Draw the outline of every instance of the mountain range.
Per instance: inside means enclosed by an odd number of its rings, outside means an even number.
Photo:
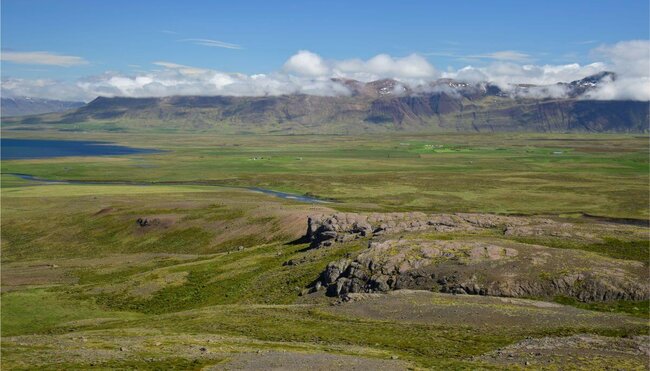
[[[395,80],[385,79],[366,83],[354,80],[335,80],[347,87],[351,94],[342,96],[289,95],[250,97],[222,96],[178,96],[154,98],[99,97],[80,108],[60,113],[5,120],[11,126],[50,124],[92,123],[122,130],[152,128],[171,130],[215,130],[227,133],[350,133],[392,131],[461,132],[497,132],[516,131],[539,132],[629,132],[644,133],[649,131],[649,102],[637,101],[610,101],[589,99],[589,93],[605,82],[617,78],[612,72],[605,72],[576,81],[543,86],[527,85],[514,85],[511,89],[505,90],[492,83],[469,83],[442,78],[425,86],[411,88]]]
[[[84,105],[84,102],[68,101],[55,100],[25,97],[17,97],[13,98],[2,98],[0,102],[0,116],[6,117],[32,115],[56,112],[60,112],[78,108]]]

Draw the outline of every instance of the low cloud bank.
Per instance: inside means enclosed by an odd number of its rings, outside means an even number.
[[[315,53],[303,50],[290,57],[279,71],[273,73],[248,75],[237,73],[231,73],[161,61],[153,63],[155,67],[149,71],[132,74],[109,72],[71,82],[43,79],[24,79],[8,77],[2,79],[2,95],[6,97],[15,96],[26,96],[66,100],[91,100],[98,96],[156,97],[176,95],[216,95],[249,96],[277,95],[298,93],[325,96],[347,95],[351,92],[341,83],[333,79],[351,79],[367,82],[385,78],[392,78],[416,91],[426,91],[431,82],[441,78],[449,78],[470,83],[491,82],[514,96],[533,97],[564,97],[568,90],[557,82],[570,82],[604,71],[616,72],[617,79],[607,79],[586,94],[583,98],[603,100],[617,100],[626,99],[646,101],[650,99],[650,40],[637,40],[599,46],[592,51],[592,58],[599,61],[590,64],[538,65],[498,61],[482,67],[469,66],[453,71],[439,71],[422,56],[415,54],[399,58],[381,54],[369,59],[328,60]],[[539,86],[522,89],[520,84],[531,84]]]

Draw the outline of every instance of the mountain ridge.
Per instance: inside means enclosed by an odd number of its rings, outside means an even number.
[[[82,102],[57,100],[26,97],[18,97],[8,98],[2,97],[0,103],[0,116],[5,117],[23,116],[56,112],[60,112],[81,107],[86,103]]]
[[[76,110],[56,115],[35,116],[24,120],[16,120],[14,124],[106,122],[128,122],[133,125],[145,125],[176,129],[227,130],[245,132],[317,132],[418,131],[485,132],[500,131],[565,132],[648,132],[649,111],[648,102],[630,101],[609,101],[588,99],[588,94],[603,82],[615,79],[616,75],[610,72],[605,72],[576,81],[551,85],[518,85],[508,91],[488,82],[474,84],[448,79],[442,79],[413,88],[390,78],[366,83],[354,80],[337,79],[350,90],[350,95],[324,96],[300,94],[250,97],[232,96],[174,96],[157,98],[99,97]],[[548,89],[563,88],[566,93],[561,97],[544,97]]]

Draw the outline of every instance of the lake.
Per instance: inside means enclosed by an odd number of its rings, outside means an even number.
[[[160,150],[137,148],[117,145],[109,142],[93,141],[67,140],[18,139],[6,138],[2,138],[0,142],[1,148],[1,158],[4,160],[27,159],[75,156],[103,156],[158,153]]]

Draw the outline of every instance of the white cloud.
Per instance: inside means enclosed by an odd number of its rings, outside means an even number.
[[[385,54],[380,54],[366,61],[358,60],[345,60],[334,63],[334,69],[338,75],[347,77],[356,78],[363,81],[373,80],[379,78],[416,79],[431,79],[437,76],[435,68],[423,57],[416,54],[412,54],[402,58],[395,58]]]
[[[294,94],[304,94],[328,96],[346,95],[350,93],[345,86],[326,77],[309,77],[283,73],[261,74],[250,75],[235,73],[229,73],[168,62],[156,62],[155,65],[161,68],[146,72],[131,74],[109,72],[71,82],[43,79],[29,80],[31,79],[2,78],[2,96],[25,96],[72,100],[88,101],[100,96],[157,97],[176,95],[209,95],[256,96]]]
[[[444,77],[457,79],[471,82],[488,81],[505,88],[512,84],[524,84],[547,85],[554,84],[558,82],[568,82],[584,78],[585,77],[605,70],[606,66],[602,63],[598,62],[586,65],[581,65],[576,63],[563,65],[534,65],[528,64],[522,65],[509,62],[495,62],[483,67],[478,67],[468,66],[456,71],[443,73]]]
[[[0,60],[20,64],[27,64],[50,65],[54,66],[67,67],[79,65],[88,64],[88,61],[80,57],[76,56],[62,55],[54,53],[42,51],[25,52],[9,51],[2,51],[0,54]]]
[[[93,99],[77,86],[66,82],[62,82],[50,79],[31,79],[9,78],[2,78],[2,97],[33,97],[65,100],[78,101]]]
[[[602,56],[611,61],[610,63],[613,68],[618,69],[620,74],[628,74],[631,76],[648,76],[650,73],[650,40],[633,40],[621,42],[611,45],[602,45],[594,49],[593,52],[596,56]]]
[[[190,66],[166,61],[153,62],[154,68],[129,74],[110,72],[70,82],[41,79],[32,80],[7,77],[2,79],[2,94],[6,96],[27,96],[76,100],[91,100],[98,96],[156,97],[174,95],[217,95],[250,96],[293,94],[297,93],[329,96],[351,94],[347,87],[331,78],[354,79],[367,82],[384,78],[393,78],[399,81],[395,93],[408,86],[417,92],[431,92],[430,82],[442,77],[476,83],[488,81],[517,96],[532,97],[563,97],[567,88],[555,83],[575,81],[599,72],[610,70],[617,73],[618,78],[612,81],[606,81],[600,89],[590,92],[586,99],[619,99],[650,100],[650,47],[648,41],[631,41],[597,47],[592,55],[600,61],[584,65],[578,64],[546,65],[524,64],[501,60],[496,60],[484,66],[469,66],[456,70],[450,70],[440,73],[422,56],[414,54],[403,57],[394,57],[383,53],[369,59],[328,60],[310,51],[303,50],[290,57],[279,71],[267,74],[253,74],[229,73],[207,68]],[[523,87],[519,84],[532,84],[538,87]]]
[[[331,77],[348,78],[363,81],[370,81],[385,78],[408,79],[430,79],[436,77],[436,70],[426,59],[419,55],[413,54],[400,58],[393,57],[386,54],[380,54],[365,61],[360,59],[336,60],[325,60],[319,55],[309,51],[302,50],[288,59],[283,68],[285,72],[304,76],[321,77]]]
[[[621,42],[611,45],[602,45],[594,49],[593,53],[598,57],[602,57],[609,61],[607,67],[617,73],[617,78],[601,86],[596,90],[589,93],[588,97],[593,99],[610,100],[619,100],[624,99],[641,100],[645,101],[650,100],[650,40],[634,40]]]
[[[329,74],[330,70],[323,59],[318,55],[306,50],[302,50],[290,57],[285,63],[283,68],[286,72],[300,75],[311,76],[323,76]]]
[[[536,99],[547,98],[559,98],[566,97],[569,91],[568,86],[564,85],[552,84],[554,85],[536,86],[511,86],[506,88],[506,92],[508,92],[511,96],[521,98],[532,98]]]
[[[183,39],[178,41],[185,42],[189,42],[194,44],[203,46],[223,48],[232,49],[243,49],[243,47],[239,45],[225,42],[217,40],[200,38],[190,38],[188,39]]]

